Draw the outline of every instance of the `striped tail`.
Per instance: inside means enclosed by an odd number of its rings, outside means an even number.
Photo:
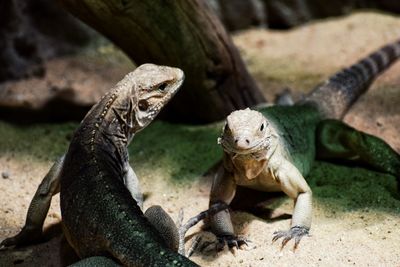
[[[317,87],[306,97],[302,103],[310,103],[317,106],[324,116],[328,118],[341,119],[354,102],[362,95],[381,72],[385,70],[400,57],[400,40],[399,40],[381,48],[353,65],[338,72],[332,76],[323,84]]]

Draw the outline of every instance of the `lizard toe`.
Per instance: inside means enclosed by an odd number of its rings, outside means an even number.
[[[292,237],[289,233],[289,235],[285,236],[282,241],[281,248],[284,248],[287,243],[292,239]]]
[[[239,249],[239,246],[237,240],[233,239],[229,240],[227,240],[227,244],[229,248],[234,248]]]
[[[252,242],[246,238],[242,236],[226,235],[224,236],[222,236],[218,237],[219,246],[220,250],[223,250],[226,244],[229,248],[233,248],[240,249],[244,246],[248,246],[249,242]]]
[[[288,231],[278,231],[274,232],[274,236],[272,240],[272,242],[274,242],[279,239],[283,238],[281,246],[282,249],[293,237],[295,241],[294,248],[295,249],[297,248],[303,236],[309,235],[309,230],[307,227],[301,226],[294,226]]]
[[[276,231],[272,234],[274,235],[272,239],[272,242],[274,242],[281,238],[282,237],[286,236],[287,232],[288,231]]]
[[[20,233],[12,237],[4,239],[0,244],[0,249],[16,246],[24,246],[40,242],[42,238],[42,233],[37,231],[31,231],[27,229],[29,228],[23,228]]]

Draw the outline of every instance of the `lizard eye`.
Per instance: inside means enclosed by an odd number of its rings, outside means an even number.
[[[263,122],[262,125],[260,127],[260,131],[263,131],[265,127]]]
[[[166,88],[168,84],[166,83],[162,83],[158,86],[158,90],[160,91],[164,91]]]
[[[149,107],[149,105],[147,101],[145,100],[139,100],[138,105],[139,110],[144,111],[146,111]]]

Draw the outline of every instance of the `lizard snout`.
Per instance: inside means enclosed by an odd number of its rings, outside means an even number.
[[[249,138],[245,137],[241,137],[243,138],[235,138],[234,142],[235,142],[236,147],[239,149],[243,149],[243,150],[247,149],[251,147],[250,145],[250,141]]]

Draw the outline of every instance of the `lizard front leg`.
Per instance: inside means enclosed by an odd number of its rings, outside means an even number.
[[[136,175],[131,166],[127,162],[127,167],[126,165],[127,170],[123,178],[124,182],[125,185],[130,192],[133,198],[134,198],[141,210],[143,210],[143,195],[141,191],[139,180]]]
[[[197,215],[189,219],[187,223],[183,225],[182,223],[183,217],[183,208],[180,212],[178,221],[176,225],[168,214],[161,206],[157,205],[152,206],[148,208],[144,214],[145,216],[150,222],[158,231],[163,238],[169,248],[180,253],[180,254],[185,256],[185,235],[188,230],[202,220],[220,211],[228,208],[228,205],[220,202],[210,206],[207,210],[201,212]]]
[[[241,237],[235,236],[233,226],[230,215],[229,210],[224,210],[217,213],[210,217],[210,224],[212,232],[217,236],[219,243],[217,248],[222,250],[226,243],[230,248],[235,247],[239,248],[242,244],[247,244],[247,240]],[[217,203],[222,202],[228,204],[230,204],[235,194],[237,185],[234,180],[233,173],[229,172],[222,164],[219,169],[215,175],[212,186],[210,196],[210,201],[209,205],[211,206]]]
[[[294,200],[295,204],[291,224],[291,228],[287,231],[278,231],[274,233],[273,242],[283,237],[282,247],[286,245],[287,242],[294,238],[295,240],[295,247],[296,249],[300,241],[303,236],[308,235],[311,226],[312,214],[312,192],[304,178],[295,166],[287,161],[280,166],[279,170],[276,174],[277,178],[280,182],[282,191]]]
[[[168,247],[175,251],[178,251],[179,243],[179,233],[177,228],[174,222],[170,216],[166,213],[162,207],[158,205],[155,205],[148,208],[144,213],[145,216],[149,221],[157,230],[163,238],[166,243]],[[126,173],[123,178],[125,185],[130,192],[132,197],[134,198],[141,210],[143,210],[143,195],[141,191],[139,180],[129,163],[127,163],[127,169]]]
[[[42,237],[42,228],[50,206],[52,197],[52,196],[60,192],[60,173],[63,165],[64,155],[53,164],[53,165],[39,186],[29,206],[25,224],[20,232],[13,237],[7,238],[0,243],[0,247],[18,246],[27,245],[38,242]]]
[[[145,216],[150,222],[157,230],[164,240],[168,247],[174,251],[178,251],[180,239],[179,238],[179,232],[177,227],[172,219],[168,214],[161,206],[157,205],[152,205],[154,206],[149,207],[144,214]]]
[[[179,235],[178,230],[174,222],[170,216],[164,211],[162,207],[158,205],[155,205],[148,208],[144,213],[145,216],[149,221],[158,231],[163,238],[166,243],[168,247],[175,251],[178,251],[179,243]],[[125,185],[130,192],[132,197],[134,198],[141,210],[143,210],[143,195],[141,191],[139,180],[129,163],[126,163],[126,168],[127,170],[123,178]]]

